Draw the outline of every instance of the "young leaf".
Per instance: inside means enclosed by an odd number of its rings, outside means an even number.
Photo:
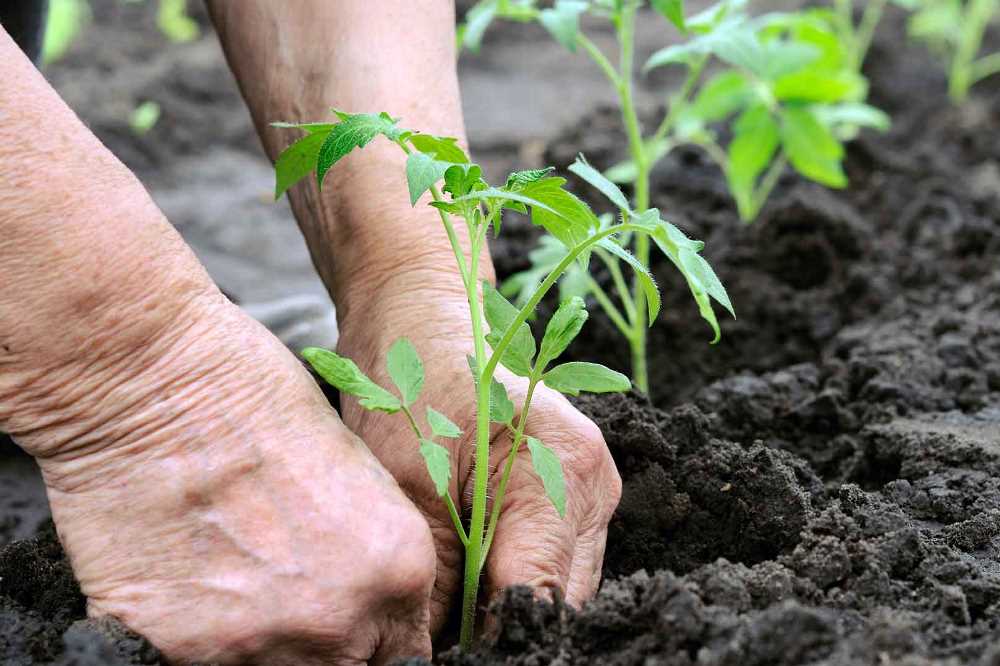
[[[640,287],[643,291],[647,307],[648,325],[651,326],[658,316],[661,306],[661,299],[659,290],[649,270],[630,253],[611,239],[604,239],[597,243],[601,248],[610,252],[633,268]]]
[[[542,481],[547,495],[553,504],[561,518],[565,518],[566,500],[565,482],[561,463],[557,455],[539,440],[528,435],[525,439],[530,453],[533,467],[536,474]]]
[[[505,186],[506,189],[514,191],[528,184],[542,179],[549,175],[554,169],[554,167],[546,167],[541,169],[518,171],[512,172],[508,177]]]
[[[406,173],[411,205],[415,205],[419,198],[435,184],[444,177],[445,173],[453,164],[437,160],[422,152],[414,152],[408,156],[406,166]]]
[[[426,414],[429,425],[434,436],[449,438],[456,438],[461,436],[462,432],[460,428],[445,415],[428,406]]]
[[[419,449],[438,495],[443,496],[447,493],[451,475],[451,468],[449,452],[446,448],[432,441],[425,439],[421,439]]]
[[[544,376],[544,382],[549,388],[571,396],[578,396],[581,391],[596,393],[615,392],[623,392],[631,389],[631,383],[627,376],[595,363],[577,362],[569,362],[555,367],[547,372]]]
[[[751,207],[758,177],[771,162],[780,142],[780,130],[767,107],[761,103],[746,110],[734,124],[734,135],[729,147],[729,163],[726,175],[735,198],[739,201],[741,210],[747,210]]]
[[[677,29],[683,32],[686,31],[684,12],[684,0],[651,0],[652,6],[660,13],[673,23]]]
[[[711,123],[723,120],[745,105],[751,93],[751,88],[749,82],[744,74],[736,70],[727,70],[717,74],[707,81],[702,87],[690,108],[690,113],[704,123]]]
[[[569,171],[575,174],[604,194],[611,202],[623,212],[627,214],[631,212],[629,202],[619,187],[606,178],[602,173],[592,167],[583,156],[579,155],[574,163],[569,167]]]
[[[275,190],[275,200],[279,199],[290,187],[310,174],[316,167],[320,149],[330,132],[330,130],[312,132],[292,144],[281,153],[275,163],[275,173],[276,177]]]
[[[458,164],[465,164],[469,162],[469,158],[457,144],[457,139],[452,137],[440,137],[424,134],[414,134],[409,137],[409,141],[417,150],[443,162]]]
[[[444,177],[445,183],[443,191],[452,195],[456,201],[461,202],[466,195],[482,183],[482,174],[481,169],[478,165],[472,164],[456,164],[446,169]]]
[[[783,110],[781,132],[782,144],[793,166],[803,175],[822,184],[835,188],[847,187],[847,179],[842,169],[841,162],[844,155],[844,148],[833,135],[829,128],[825,127],[807,107],[789,107]]]
[[[324,349],[312,347],[303,350],[301,354],[324,380],[343,393],[358,397],[361,405],[366,409],[394,413],[401,409],[400,401],[393,395],[370,379],[350,360]]]
[[[563,353],[572,341],[579,333],[589,316],[582,298],[577,297],[564,301],[559,307],[548,323],[542,340],[539,357],[539,361],[543,367]]]
[[[518,310],[488,282],[483,281],[483,300],[485,317],[491,329],[486,338],[491,347],[496,348],[517,316]],[[524,377],[529,376],[536,350],[536,344],[528,325],[522,322],[501,357],[501,363],[517,375]]]
[[[377,114],[348,114],[335,110],[335,114],[341,119],[328,134],[319,151],[316,168],[318,182],[321,188],[325,175],[335,163],[355,149],[364,147],[380,133],[391,140],[397,139],[402,131],[397,126],[395,120],[385,113]]]
[[[405,338],[400,338],[391,347],[387,356],[387,365],[389,374],[402,397],[403,404],[409,406],[413,404],[419,396],[424,383],[424,366],[411,342]]]
[[[494,377],[491,384],[490,409],[490,419],[494,422],[504,424],[511,424],[514,417],[514,406],[508,395],[506,387],[498,380]]]
[[[572,52],[576,52],[576,42],[579,29],[579,16],[588,9],[588,3],[580,0],[557,0],[552,8],[542,10],[538,16],[538,20],[552,35],[558,42]]]

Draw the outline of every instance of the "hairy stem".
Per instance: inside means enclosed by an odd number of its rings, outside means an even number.
[[[443,497],[457,533],[464,546],[468,545],[468,538],[454,503],[448,491]],[[404,405],[402,409],[412,429],[416,435],[418,441],[425,439],[410,409]]]
[[[537,384],[540,380],[542,369],[536,365],[532,370],[528,388],[514,436],[511,449],[507,457],[504,469],[494,500],[479,566],[481,571],[484,566],[490,549],[501,512],[507,486],[518,451],[522,442],[531,402]]]

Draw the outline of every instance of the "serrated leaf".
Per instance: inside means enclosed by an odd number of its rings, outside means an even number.
[[[419,449],[424,460],[427,470],[434,484],[437,494],[442,497],[448,492],[452,469],[448,449],[430,440],[421,438]]]
[[[541,169],[518,171],[512,172],[508,177],[506,181],[505,188],[509,190],[514,191],[530,183],[532,183],[547,177],[554,169],[554,167],[546,167]]]
[[[496,348],[517,316],[518,309],[490,284],[484,280],[482,288],[485,319],[491,328],[486,338],[491,347]],[[501,363],[517,375],[527,378],[531,373],[532,364],[536,351],[536,344],[528,324],[522,322],[501,357]]]
[[[751,95],[751,88],[745,74],[735,70],[727,70],[717,74],[709,79],[701,88],[691,106],[691,113],[704,123],[711,123],[723,120],[744,106]]]
[[[393,414],[401,409],[400,401],[388,391],[375,383],[369,378],[351,361],[328,350],[313,347],[302,350],[301,354],[318,374],[328,383],[343,393],[357,397],[362,407]]]
[[[412,134],[409,138],[409,142],[419,151],[427,154],[437,160],[458,164],[464,164],[469,162],[469,158],[457,143],[457,139],[453,137],[441,137],[425,134]]]
[[[557,0],[552,8],[542,10],[538,15],[538,22],[561,44],[572,52],[576,52],[576,43],[579,30],[579,16],[588,9],[588,3],[578,0]]]
[[[544,374],[544,382],[549,388],[571,396],[577,396],[582,392],[602,393],[628,391],[631,387],[631,383],[628,377],[599,364],[583,362],[571,362],[556,366]]]
[[[661,14],[673,23],[676,28],[682,32],[686,31],[686,27],[684,13],[684,4],[683,0],[651,0],[652,7]]]
[[[833,188],[842,188],[847,186],[847,179],[841,165],[844,154],[844,148],[828,127],[824,126],[809,109],[802,107],[788,107],[782,111],[781,137],[783,146],[792,165],[803,175],[815,181]]]
[[[329,131],[317,130],[296,141],[281,153],[275,163],[275,200],[279,199],[290,187],[310,174],[316,167],[320,149],[328,137]]]
[[[387,366],[390,377],[402,396],[403,405],[410,406],[417,400],[424,384],[424,366],[416,350],[410,341],[405,338],[400,338],[391,347],[387,356]]]
[[[624,213],[630,213],[631,209],[628,201],[621,189],[588,163],[582,155],[578,155],[576,161],[569,167],[569,171],[575,174],[597,189]]]
[[[334,113],[342,120],[333,127],[320,148],[316,166],[317,178],[320,188],[328,170],[341,159],[355,149],[363,148],[377,136],[381,134],[392,140],[397,139],[402,131],[397,126],[395,120],[385,113],[375,114],[368,113],[356,114],[348,114],[335,109]]]
[[[610,252],[620,259],[626,262],[633,270],[645,297],[647,308],[648,325],[652,326],[658,316],[661,306],[661,299],[659,290],[649,270],[628,251],[610,239],[603,239],[597,243],[601,248]]]
[[[506,388],[498,379],[494,378],[491,383],[490,400],[490,419],[494,422],[508,425],[512,423],[514,416],[514,406],[508,395]]]
[[[583,298],[575,297],[562,302],[548,323],[540,346],[539,361],[543,368],[563,353],[568,346],[579,333],[589,316]]]
[[[461,436],[462,432],[460,428],[445,415],[428,406],[426,414],[429,425],[434,436],[449,438],[456,438]]]
[[[561,462],[556,454],[539,440],[527,435],[525,439],[531,457],[533,469],[542,482],[546,493],[561,518],[565,518],[566,502],[565,482]]]
[[[411,205],[415,205],[419,198],[441,179],[452,164],[437,160],[422,152],[414,152],[408,156],[406,164],[406,174],[411,203]]]
[[[600,221],[587,204],[563,188],[566,181],[562,178],[546,178],[526,185],[521,189],[522,193],[543,204],[532,208],[531,220],[534,225],[541,226],[570,249],[583,242],[590,236],[592,230],[599,228]],[[588,266],[590,252],[583,252],[578,257],[578,262],[581,267]]]

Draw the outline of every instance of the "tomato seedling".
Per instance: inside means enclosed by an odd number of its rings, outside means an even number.
[[[636,15],[644,3],[636,0],[556,0],[552,7],[541,8],[536,0],[483,0],[471,9],[458,38],[467,49],[478,50],[486,28],[496,19],[539,22],[556,40],[571,51],[585,53],[596,63],[618,95],[630,159],[610,168],[605,175],[610,181],[631,185],[633,210],[643,213],[650,205],[650,170],[676,148],[686,145],[698,146],[722,169],[743,221],[755,219],[788,164],[805,177],[831,187],[842,188],[848,183],[841,165],[844,154],[843,142],[862,126],[887,127],[888,117],[863,102],[868,86],[854,64],[855,56],[837,36],[834,12],[773,13],[753,20],[743,12],[743,0],[726,0],[692,16],[686,16],[683,0],[651,0],[652,8],[675,27],[687,41],[658,50],[644,63],[643,72],[669,66],[684,68],[683,85],[668,94],[665,111],[653,131],[645,134],[634,101],[636,70],[634,60]],[[646,358],[646,323],[641,285],[625,283],[617,255],[598,253],[611,275],[611,293],[583,273],[565,283],[578,294],[593,296],[629,343],[633,379],[642,391],[649,392]],[[545,240],[532,256],[533,266],[505,286],[505,293],[526,295],[522,288],[551,266],[553,242]],[[616,64],[580,27],[583,15],[611,23],[619,50]],[[634,255],[645,269],[650,267],[650,243],[646,236],[634,237]],[[715,317],[702,310],[705,315],[719,339]],[[719,140],[720,133],[731,137],[726,146]]]
[[[387,366],[395,391],[377,384],[348,359],[324,349],[310,348],[301,352],[318,374],[337,389],[358,399],[365,409],[402,414],[410,425],[436,491],[444,500],[465,551],[461,644],[467,648],[472,642],[479,581],[494,535],[514,461],[522,444],[528,448],[534,469],[559,515],[565,513],[565,482],[558,456],[539,440],[524,433],[532,398],[540,383],[568,395],[629,390],[629,378],[593,362],[554,363],[580,331],[588,315],[582,298],[563,299],[537,344],[527,322],[542,299],[571,266],[586,273],[592,253],[613,255],[634,269],[649,322],[657,316],[661,296],[646,268],[615,241],[626,234],[648,238],[673,260],[685,277],[703,310],[711,311],[710,297],[730,308],[728,296],[700,252],[703,246],[660,217],[658,209],[633,211],[621,190],[581,160],[576,166],[577,173],[606,193],[621,209],[621,219],[601,221],[585,203],[564,188],[565,181],[549,168],[511,173],[502,186],[490,186],[454,139],[405,130],[388,114],[351,114],[335,111],[339,123],[275,123],[281,127],[295,127],[307,133],[283,152],[276,162],[276,196],[280,196],[292,185],[315,171],[320,187],[332,166],[352,150],[362,148],[380,135],[407,153],[406,176],[413,206],[428,193],[448,236],[468,302],[474,348],[469,360],[476,407],[473,489],[468,529],[452,497],[452,466],[448,449],[439,441],[462,436],[460,428],[441,412],[426,406],[426,428],[413,410],[424,385],[424,365],[409,340],[399,339],[388,352]],[[489,284],[477,282],[479,259],[491,228],[499,234],[504,209],[527,215],[559,242],[556,262],[526,293],[523,305],[516,307]],[[513,446],[506,460],[489,517],[487,506],[491,422],[501,424],[511,432]],[[499,364],[528,381],[524,401],[516,408],[495,373]],[[471,240],[468,255],[463,252],[456,233],[456,224],[464,224]]]
[[[1000,9],[1000,0],[895,0],[899,4],[914,11],[908,22],[908,29],[911,36],[926,43],[948,65],[949,93],[952,100],[957,103],[965,102],[972,86],[990,76],[1000,73],[1000,52],[979,56],[986,29]]]

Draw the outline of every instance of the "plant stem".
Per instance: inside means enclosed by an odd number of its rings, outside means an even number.
[[[992,16],[997,10],[998,0],[970,0],[963,18],[961,36],[956,52],[953,59],[949,79],[949,94],[954,102],[961,103],[967,98],[969,89],[974,81],[973,76],[973,64],[976,55],[981,45],[986,28]]]
[[[457,533],[464,547],[468,545],[468,537],[452,499],[449,491],[443,496]],[[419,441],[425,439],[410,409],[404,405],[402,410],[416,436]]]
[[[537,384],[540,380],[542,370],[536,365],[532,370],[526,395],[521,411],[517,427],[513,438],[512,447],[508,455],[503,473],[494,500],[479,566],[481,571],[485,564],[499,519],[507,485],[511,474],[514,462],[522,441],[531,401]]]
[[[632,325],[626,320],[605,291],[598,282],[588,275],[588,288],[611,321],[629,340],[632,332]]]
[[[649,208],[649,166],[638,116],[634,105],[633,90],[634,29],[637,4],[627,3],[623,8],[617,32],[620,45],[619,79],[618,92],[621,101],[622,113],[632,159],[636,167],[636,178],[634,184],[635,211],[642,213]],[[633,284],[632,297],[635,308],[632,333],[629,339],[631,350],[633,379],[637,387],[647,394],[649,389],[646,354],[646,335],[647,319],[645,295],[637,279]],[[641,234],[636,237],[636,258],[647,269],[650,264],[650,248],[648,236]]]
[[[473,475],[474,479],[472,511],[466,550],[460,644],[463,650],[471,649],[475,625],[483,541],[485,522],[489,458],[490,430],[490,393],[492,373],[485,372],[486,352],[478,285],[470,280],[467,291],[472,324],[476,365],[479,377],[477,384],[477,405],[476,438]],[[475,233],[472,240],[470,274],[474,276],[478,274],[478,265],[481,235]]]
[[[593,253],[600,258],[606,266],[611,276],[616,289],[620,296],[625,311],[625,315],[630,322],[634,320],[635,316],[635,306],[623,275],[617,258],[611,256],[605,250],[598,249]]]
[[[766,202],[774,188],[777,184],[787,164],[787,156],[782,152],[777,159],[773,160],[761,181],[759,186],[751,195],[750,209],[747,211],[741,211],[741,221],[748,223],[754,221]]]
[[[971,68],[970,85],[974,84],[979,81],[989,76],[1000,73],[1000,53],[995,53],[984,57],[974,62]]]
[[[876,28],[880,22],[888,0],[869,0],[851,45],[852,49],[855,70],[860,71],[863,65],[872,42]]]

